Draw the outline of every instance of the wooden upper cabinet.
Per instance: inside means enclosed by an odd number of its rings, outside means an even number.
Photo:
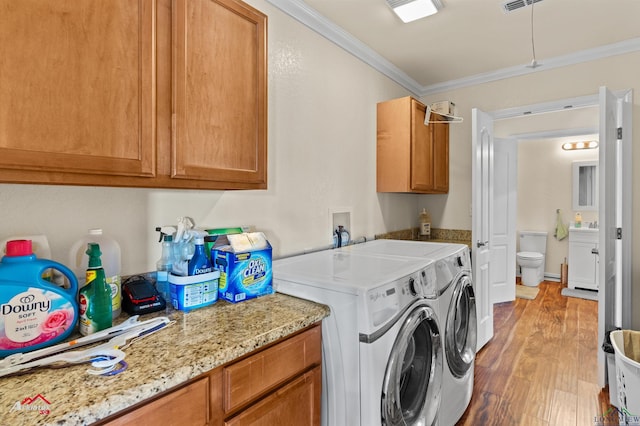
[[[377,107],[377,192],[386,192],[447,193],[449,186],[449,124],[430,123],[429,125],[424,125],[426,110],[425,106],[411,96],[379,103]],[[436,121],[438,116],[433,113],[431,119]]]
[[[173,109],[174,115],[173,124],[171,178],[245,183],[252,184],[254,188],[266,188],[267,133],[266,44],[266,16],[242,2],[231,0],[175,0],[173,13],[174,37]]]
[[[94,0],[82,2],[75,0],[0,0],[1,19],[0,32],[0,182],[204,189],[265,189],[267,184],[267,16],[238,0]]]
[[[0,151],[0,168],[6,170],[8,181],[33,181],[28,171],[82,173],[97,175],[153,177],[155,173],[155,50],[153,33],[155,25],[155,2],[146,0],[132,1],[93,0],[88,3],[74,0],[56,1],[28,1],[0,0],[2,23],[0,27]]]

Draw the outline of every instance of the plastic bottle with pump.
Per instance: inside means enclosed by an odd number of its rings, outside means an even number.
[[[581,228],[582,224],[582,216],[580,212],[577,212],[575,215],[575,220],[574,224],[575,228]]]
[[[105,272],[102,266],[100,246],[96,243],[88,243],[86,253],[89,257],[88,268],[86,272],[86,283],[84,287],[80,289],[79,296],[80,323],[79,332],[85,336],[108,328],[112,326],[112,314],[111,289],[106,281]]]
[[[431,236],[431,219],[430,215],[424,207],[419,216],[419,231],[421,237],[430,238]]]
[[[204,247],[204,239],[207,233],[203,231],[192,231],[195,235],[194,239],[195,245],[195,250],[193,256],[188,263],[188,275],[191,276],[213,272],[213,268],[211,264],[209,256],[206,255]]]
[[[173,264],[173,249],[172,245],[173,241],[173,235],[176,231],[176,229],[172,227],[159,227],[155,230],[160,232],[160,237],[162,244],[162,253],[160,258],[156,263],[156,288],[165,300],[168,307],[170,304],[170,289],[168,280],[169,278],[169,273],[171,273]]]
[[[112,318],[114,319],[121,314],[121,250],[119,244],[113,239],[108,236],[103,234],[103,230],[99,228],[89,229],[87,234],[73,244],[70,250],[69,259],[69,267],[73,270],[77,277],[80,289],[85,283],[85,277],[84,272],[87,266],[89,259],[86,252],[87,243],[98,243],[102,252],[102,261],[107,283],[111,289],[112,311]]]

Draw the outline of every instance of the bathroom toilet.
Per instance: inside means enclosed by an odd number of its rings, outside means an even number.
[[[517,263],[521,268],[521,280],[523,285],[532,286],[537,286],[544,278],[547,232],[531,231],[521,231],[519,236],[520,246],[520,250],[516,256]]]

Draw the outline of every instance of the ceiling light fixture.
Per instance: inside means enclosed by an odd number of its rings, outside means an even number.
[[[411,22],[437,13],[443,6],[441,0],[386,0],[387,3],[404,23]]]
[[[562,149],[565,150],[570,150],[589,149],[593,149],[598,148],[598,141],[589,141],[587,142],[579,142],[565,143],[562,145]]]

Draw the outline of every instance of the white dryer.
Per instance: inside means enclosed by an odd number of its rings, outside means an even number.
[[[436,272],[431,260],[395,257],[328,250],[274,261],[273,270],[276,291],[326,304],[331,308],[331,315],[323,320],[323,365],[322,424],[326,426],[430,425],[436,424],[440,402],[443,370],[443,359],[441,330],[433,300],[425,298],[435,293]]]
[[[370,242],[349,246],[341,250],[350,252],[429,259],[434,262],[437,279],[437,302],[434,306],[438,307],[439,318],[443,327],[445,362],[443,376],[442,398],[439,416],[439,425],[452,426],[459,420],[468,406],[471,399],[473,388],[475,355],[477,336],[477,317],[475,296],[471,272],[471,266],[468,246],[460,244],[436,243],[413,241],[385,240],[376,240]]]

